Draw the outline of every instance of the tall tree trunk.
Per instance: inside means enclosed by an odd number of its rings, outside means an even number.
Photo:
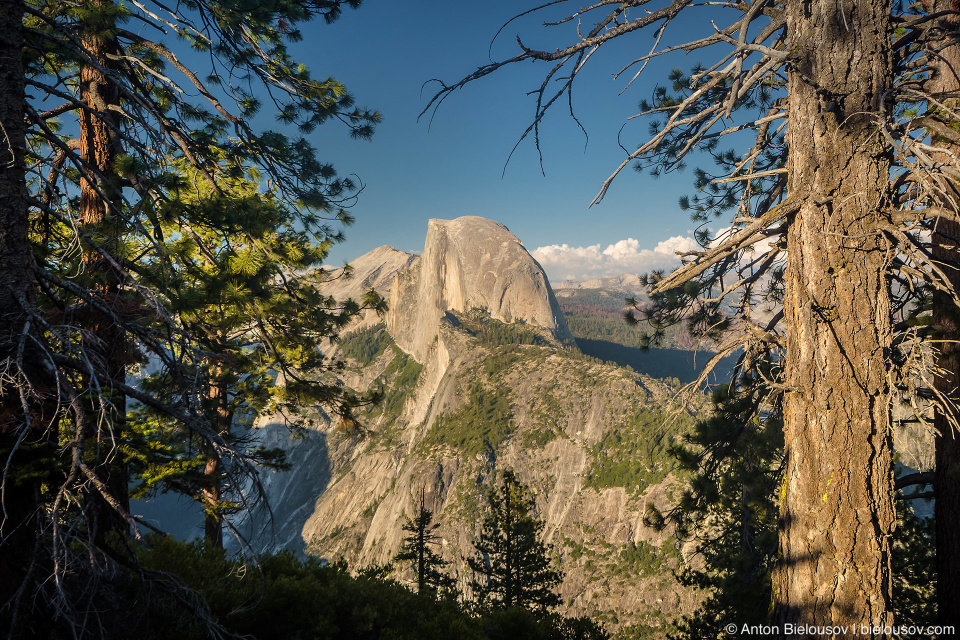
[[[103,70],[111,67],[108,55],[117,51],[115,43],[104,37],[95,26],[93,32],[85,34],[83,41],[84,49],[95,64],[82,64],[79,71],[81,100],[89,109],[81,109],[78,114],[80,129],[80,153],[82,158],[91,169],[91,173],[81,178],[80,212],[82,224],[86,226],[100,225],[109,218],[110,200],[116,189],[112,167],[118,153],[119,141],[114,129],[118,120],[111,108],[120,105],[116,89]],[[103,11],[112,5],[112,0],[89,0],[90,5]]]
[[[39,467],[52,474],[57,471],[53,458],[55,443],[49,443],[49,432],[57,407],[50,374],[42,367],[44,359],[36,347],[37,328],[30,325],[27,309],[33,307],[35,283],[30,264],[31,249],[28,237],[28,204],[25,177],[24,77],[22,66],[22,22],[25,6],[22,0],[0,2],[0,106],[0,373],[0,463],[2,488],[0,504],[0,626],[15,635],[22,627],[22,607],[30,606],[34,594],[33,581],[42,572],[30,569],[42,559],[38,555],[42,509],[41,484],[45,479],[36,474]]]
[[[0,348],[4,349],[0,354],[3,358],[16,357],[17,346],[27,318],[21,301],[33,301],[32,280],[30,269],[30,247],[28,237],[28,212],[24,162],[25,140],[24,115],[25,109],[24,80],[21,59],[23,1],[11,0],[0,5],[0,86],[4,87],[0,94]],[[13,389],[4,387],[0,402],[4,410],[0,422],[4,434],[9,431],[10,426],[19,423],[7,411],[20,415],[20,399]]]
[[[82,40],[86,52],[97,64],[83,64],[79,69],[81,101],[88,108],[79,110],[80,154],[89,171],[81,180],[80,207],[81,227],[118,260],[122,259],[117,250],[120,224],[117,216],[111,212],[112,201],[118,193],[114,164],[121,148],[117,131],[117,116],[113,109],[120,105],[117,90],[103,70],[111,67],[110,54],[119,50],[115,42],[102,35],[103,24],[95,18]],[[124,510],[129,510],[128,473],[116,445],[123,437],[126,407],[124,395],[114,392],[111,397],[112,413],[104,423],[93,411],[87,433],[87,450],[96,452],[96,466],[108,490]],[[124,383],[127,362],[127,343],[124,329],[108,315],[92,308],[85,318],[85,324],[95,338],[94,349],[105,366],[107,379]],[[113,310],[121,310],[121,276],[109,261],[90,249],[85,259],[92,286],[101,304]],[[125,532],[128,524],[103,497],[95,493],[91,497],[91,513],[96,532],[95,538],[102,543],[111,532]],[[112,0],[89,0],[93,7],[103,10],[110,8]],[[110,425],[111,433],[101,433],[102,424]]]
[[[960,524],[960,441],[954,423],[960,422],[960,414],[955,407],[937,407],[934,416],[935,442],[935,515],[938,623],[960,629]],[[934,296],[934,318],[939,336],[944,341],[936,358],[936,363],[942,374],[935,379],[936,390],[956,403],[960,403],[960,349],[954,341],[960,339],[956,305],[951,296],[938,291]],[[948,276],[955,290],[960,292],[960,226],[954,221],[941,218],[937,222],[933,254],[944,266],[943,270]]]
[[[203,490],[203,495],[205,506],[204,522],[205,536],[206,540],[215,547],[223,548],[223,531],[222,516],[219,506],[222,495],[222,475],[221,462],[217,454],[208,454],[204,474],[209,484]]]
[[[960,628],[960,505],[960,438],[955,425],[960,424],[960,411],[955,407],[937,407],[934,417],[935,439],[935,510],[938,624]],[[934,321],[941,343],[936,363],[942,374],[935,379],[937,390],[955,403],[960,403],[960,347],[956,342],[960,337],[960,324],[957,306],[950,295],[937,291],[934,295],[933,306]],[[956,109],[960,87],[960,47],[954,36],[959,26],[956,16],[940,18],[938,25],[953,43],[943,49],[933,64],[933,73],[926,89],[939,100]],[[955,291],[960,292],[960,226],[955,219],[946,217],[937,219],[933,242],[933,254],[950,280]],[[954,217],[960,212],[960,192],[955,181],[948,176],[941,176],[939,185],[942,195],[938,204]],[[929,13],[960,10],[960,3],[956,0],[928,0],[926,7]],[[935,145],[949,149],[954,153],[960,152],[958,146],[933,135]],[[946,154],[937,154],[936,161],[950,162]],[[932,117],[937,118],[937,108],[931,105]]]
[[[789,77],[789,196],[801,204],[788,232],[785,310],[787,342],[784,419],[786,468],[781,494],[780,536],[781,560],[774,574],[775,620],[786,637],[857,637],[851,627],[846,634],[789,633],[785,625],[891,625],[890,535],[895,523],[891,475],[892,447],[887,358],[891,348],[890,297],[884,270],[891,252],[875,224],[884,202],[890,167],[890,157],[873,123],[892,77],[889,35],[889,3],[885,0],[812,0],[786,3],[794,63]]]

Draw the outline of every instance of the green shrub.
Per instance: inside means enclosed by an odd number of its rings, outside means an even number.
[[[548,427],[542,427],[524,433],[522,438],[523,446],[528,449],[534,448],[541,449],[550,442],[560,436],[555,429]]]
[[[600,442],[592,448],[593,462],[583,485],[600,489],[616,487],[623,487],[632,492],[637,492],[662,481],[675,465],[666,454],[673,436],[687,431],[693,421],[689,414],[669,415],[658,409],[647,409],[642,407],[633,411],[622,424],[609,429]]]
[[[570,619],[559,616],[534,616],[524,611],[466,611],[454,600],[421,596],[388,579],[378,567],[351,577],[345,562],[327,564],[315,558],[300,559],[289,552],[262,556],[258,566],[227,557],[223,550],[200,543],[189,544],[155,536],[139,553],[140,571],[131,573],[129,588],[138,599],[132,608],[140,613],[139,625],[129,633],[139,640],[199,640],[211,637],[211,625],[218,627],[219,635],[235,635],[257,640],[353,640],[359,638],[374,640],[490,640],[497,638],[560,640],[604,640],[607,636],[597,624],[585,618]]]
[[[547,341],[535,328],[521,321],[510,323],[505,323],[491,317],[486,309],[479,309],[475,308],[469,312],[456,314],[456,317],[462,328],[475,338],[485,347],[500,347],[510,345],[528,345],[543,344]]]
[[[415,388],[423,367],[415,360],[393,345],[395,356],[382,375],[380,379],[388,379],[393,373],[397,374],[385,391],[382,406],[383,413],[388,416],[391,424],[400,413],[406,400]]]
[[[621,551],[619,567],[624,573],[638,573],[642,575],[653,575],[660,572],[665,560],[658,548],[641,540],[639,543],[630,543]]]
[[[506,371],[514,364],[518,362],[525,361],[529,358],[529,352],[515,349],[501,347],[483,361],[483,372],[489,377],[494,377]]]
[[[379,389],[383,395],[379,403],[368,406],[362,416],[368,423],[381,414],[386,417],[381,427],[372,433],[371,445],[391,447],[395,445],[400,434],[394,427],[406,401],[416,388],[423,367],[391,342],[394,357],[371,387]]]
[[[485,637],[524,640],[607,640],[609,636],[598,623],[586,617],[566,618],[558,614],[535,614],[521,607],[513,607],[508,609],[484,611],[478,623],[481,627]]]

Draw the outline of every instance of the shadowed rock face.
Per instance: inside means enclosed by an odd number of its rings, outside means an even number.
[[[543,270],[513,234],[502,224],[484,218],[469,216],[449,221],[430,219],[424,251],[416,263],[398,273],[392,287],[387,326],[396,343],[421,363],[426,361],[428,351],[438,335],[440,320],[447,311],[466,311],[476,307],[486,309],[493,318],[509,323],[521,321],[544,328],[559,340],[573,339]]]

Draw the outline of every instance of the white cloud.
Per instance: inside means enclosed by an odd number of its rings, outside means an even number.
[[[657,244],[653,249],[641,249],[639,240],[631,238],[618,241],[604,248],[599,244],[583,247],[572,247],[568,244],[552,245],[537,248],[531,252],[533,256],[543,267],[552,282],[558,282],[564,279],[584,279],[619,275],[625,273],[638,274],[657,269],[669,269],[679,265],[679,258],[674,254],[678,251],[686,251],[695,250],[699,247],[692,237],[682,236],[674,236]]]

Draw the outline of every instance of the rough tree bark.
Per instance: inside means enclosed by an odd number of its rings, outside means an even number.
[[[211,449],[207,453],[207,458],[204,470],[205,484],[202,493],[205,506],[204,525],[206,539],[216,547],[223,548],[223,516],[220,503],[223,496],[224,471],[223,462],[217,452]],[[208,409],[210,416],[220,435],[229,438],[233,426],[234,412],[230,405],[229,389],[227,383],[222,380],[225,373],[223,365],[215,365],[211,367],[211,379],[206,391]],[[220,335],[221,344],[226,339]]]
[[[0,94],[0,315],[0,345],[6,349],[16,345],[26,320],[20,299],[32,299],[30,283],[27,197],[23,158],[25,148],[24,109],[24,80],[21,61],[23,1],[10,1],[0,5],[0,86],[4,87]],[[2,399],[4,407],[11,406],[18,410],[20,403],[19,398],[11,398],[5,385]],[[3,426],[8,427],[10,418],[4,414]],[[13,355],[4,351],[3,356]]]
[[[789,194],[801,207],[790,225],[784,307],[787,332],[786,377],[787,391],[784,410],[786,469],[781,495],[780,543],[782,558],[774,576],[775,622],[818,626],[891,624],[890,535],[894,526],[890,400],[887,358],[891,348],[890,299],[884,272],[891,251],[874,224],[883,208],[890,170],[890,154],[877,134],[874,120],[892,78],[889,32],[889,3],[884,0],[813,0],[786,4],[793,62],[789,82]],[[788,637],[855,637],[850,634],[801,634]]]
[[[83,160],[93,171],[81,177],[80,209],[81,221],[86,226],[100,225],[107,219],[109,210],[108,200],[115,190],[113,166],[120,144],[116,131],[117,115],[112,109],[120,105],[116,88],[102,69],[110,69],[111,63],[108,56],[117,52],[118,47],[93,26],[87,26],[92,30],[83,37],[83,47],[95,64],[82,64],[79,71],[81,101],[89,108],[78,110],[80,133],[80,152]],[[92,0],[91,5],[104,11],[112,4],[111,0]]]
[[[222,472],[220,458],[214,453],[209,453],[203,472],[209,484],[202,491],[205,508],[204,520],[205,538],[213,547],[223,548],[223,529],[222,516],[219,511],[219,505],[222,495]]]
[[[112,66],[110,58],[119,49],[115,41],[102,33],[104,25],[94,21],[83,38],[84,49],[96,64],[82,64],[79,70],[81,102],[88,108],[78,110],[81,158],[90,170],[80,180],[80,217],[82,227],[116,258],[123,258],[117,250],[121,223],[111,208],[118,188],[114,164],[122,149],[117,131],[119,99],[116,87],[104,71]],[[110,433],[102,432],[103,421],[93,412],[87,434],[87,448],[96,449],[100,472],[111,495],[125,511],[129,511],[128,477],[125,466],[116,449],[116,441],[123,437],[126,408],[125,395],[115,392],[111,399],[113,406],[109,419]],[[90,348],[106,366],[109,379],[125,384],[128,355],[126,332],[107,314],[92,308],[80,319],[93,336]],[[93,280],[91,285],[103,306],[116,311],[122,310],[121,276],[109,261],[89,249],[85,257],[88,274]],[[96,538],[101,544],[110,533],[127,531],[127,523],[105,498],[95,493],[90,496],[91,520],[96,529]],[[92,0],[91,4],[102,11],[110,8],[112,0]]]

